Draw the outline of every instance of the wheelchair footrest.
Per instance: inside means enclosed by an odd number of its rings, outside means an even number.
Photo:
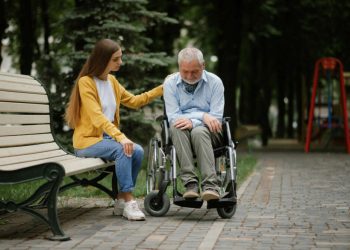
[[[207,202],[207,208],[209,209],[213,208],[217,208],[228,207],[236,205],[237,201],[236,198],[232,197],[230,198],[222,198],[218,200],[212,200]]]
[[[201,208],[203,204],[203,200],[199,199],[200,198],[190,199],[184,199],[184,198],[180,196],[175,196],[174,199],[173,203],[176,205],[183,207],[197,208]]]

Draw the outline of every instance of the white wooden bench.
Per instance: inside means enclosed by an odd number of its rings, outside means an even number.
[[[47,180],[32,196],[22,202],[6,201],[0,200],[0,211],[12,212],[21,211],[28,213],[48,224],[53,233],[52,240],[70,240],[69,236],[65,235],[60,226],[57,210],[57,197],[59,192],[68,188],[79,185],[91,185],[99,188],[113,198],[117,191],[115,184],[110,190],[97,182],[110,174],[114,174],[114,163],[95,158],[78,158],[63,149],[55,140],[51,125],[49,98],[43,86],[36,80],[29,76],[24,75],[4,73],[0,73],[0,185],[22,183],[42,179]],[[95,171],[101,174],[91,180],[79,178],[75,175],[89,171]],[[69,177],[74,181],[61,188],[63,177]],[[36,208],[47,208],[47,215],[45,215]]]

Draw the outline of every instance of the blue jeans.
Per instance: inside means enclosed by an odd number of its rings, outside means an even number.
[[[133,153],[131,157],[126,156],[124,152],[122,144],[116,141],[109,136],[104,134],[103,140],[87,148],[83,149],[75,149],[75,154],[79,157],[102,158],[106,160],[110,160],[115,161],[116,176],[117,176],[120,192],[132,192],[136,184],[136,180],[140,169],[144,153],[143,149],[139,144],[134,144],[134,149]]]

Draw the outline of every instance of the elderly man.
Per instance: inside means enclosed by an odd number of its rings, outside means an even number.
[[[181,178],[186,188],[183,198],[195,198],[199,197],[199,179],[195,172],[194,161],[194,153],[200,170],[201,178],[201,198],[206,201],[219,199],[219,193],[218,180],[215,169],[215,161],[213,148],[222,142],[221,128],[224,106],[224,88],[221,79],[216,75],[205,70],[203,55],[199,49],[195,48],[185,48],[178,53],[178,60],[179,72],[170,75],[165,81],[164,86],[164,97],[167,115],[170,125],[170,134],[177,153],[177,157],[181,168]]]

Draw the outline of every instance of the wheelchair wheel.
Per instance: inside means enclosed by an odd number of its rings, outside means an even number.
[[[148,161],[147,169],[146,182],[146,190],[147,194],[156,189],[157,181],[157,173],[159,170],[159,163],[160,159],[159,158],[160,156],[158,144],[158,140],[154,137],[150,142],[149,146]]]
[[[144,205],[146,212],[152,216],[159,217],[165,215],[168,211],[170,207],[170,200],[168,196],[164,193],[161,197],[161,200],[158,194],[159,191],[151,191],[146,197],[144,201]]]
[[[236,192],[236,178],[237,174],[236,163],[236,155],[235,151],[231,152],[231,156],[229,150],[226,154],[226,155],[227,156],[222,159],[221,169],[220,167],[219,170],[218,176],[220,177],[221,183],[221,194],[226,194],[228,193],[230,198],[236,198],[237,197]],[[224,219],[228,219],[230,218],[235,214],[237,206],[237,202],[235,204],[230,206],[217,208],[217,211],[220,217]],[[232,169],[232,175],[231,172],[231,167]]]
[[[217,208],[217,211],[220,217],[224,219],[228,219],[232,217],[235,214],[237,205],[237,200],[236,203],[234,205],[230,206]],[[235,188],[236,186],[236,184],[231,181],[229,181],[228,185],[225,186],[225,191],[233,195],[229,197],[237,197]],[[227,178],[229,178],[228,176]]]
[[[236,203],[235,205],[227,207],[217,208],[218,215],[222,218],[224,219],[228,219],[232,217],[235,214],[237,205]]]

